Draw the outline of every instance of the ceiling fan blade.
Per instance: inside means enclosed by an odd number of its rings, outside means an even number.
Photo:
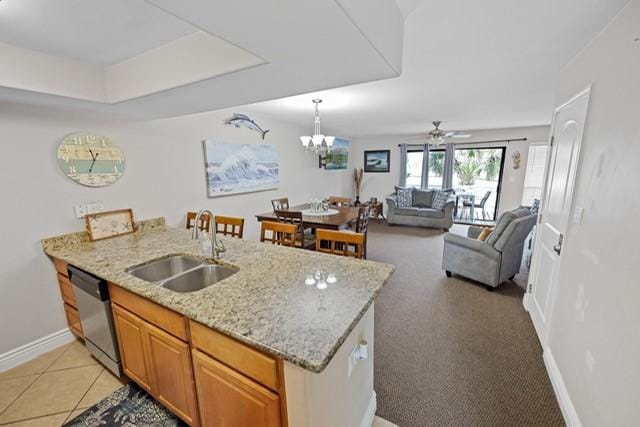
[[[467,138],[471,137],[471,134],[459,133],[452,136],[454,138]]]

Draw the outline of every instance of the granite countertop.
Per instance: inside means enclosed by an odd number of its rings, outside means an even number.
[[[370,261],[353,259],[223,236],[219,237],[228,248],[219,261],[238,267],[239,271],[231,277],[198,291],[190,293],[178,293],[139,279],[125,272],[126,268],[173,254],[182,254],[203,257],[200,243],[191,239],[191,231],[166,227],[162,218],[140,223],[136,233],[90,243],[85,232],[46,239],[41,242],[46,253],[106,280],[252,346],[319,374],[326,367],[341,345],[372,303],[394,271],[393,265]],[[327,284],[325,290],[305,283],[305,279],[319,270],[335,276],[337,282]]]

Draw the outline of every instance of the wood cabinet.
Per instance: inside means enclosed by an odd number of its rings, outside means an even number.
[[[53,262],[57,273],[56,276],[68,325],[72,333],[81,338],[83,338],[83,333],[79,315],[74,291],[68,276],[67,263],[54,257]]]
[[[176,415],[192,426],[198,425],[221,427],[284,427],[288,424],[282,360],[266,354],[197,322],[191,321],[177,313],[110,283],[109,291],[113,309],[114,320],[124,372]]]
[[[146,390],[176,415],[192,426],[199,425],[198,409],[189,343],[183,341],[114,303],[112,304],[114,319],[124,373]]]
[[[145,349],[145,340],[144,321],[126,310],[121,308],[117,305],[113,304],[112,309],[113,311],[114,323],[118,339],[118,344],[124,373],[144,389],[151,392],[151,379]]]
[[[277,427],[281,426],[280,397],[265,387],[197,350],[193,350],[193,362],[199,401],[201,421],[203,426],[216,426]]]
[[[198,412],[194,379],[190,355],[192,355],[188,344],[151,325],[147,324],[145,328],[146,332],[146,345],[152,380],[152,391],[158,400],[173,412],[192,425],[197,424]]]
[[[70,329],[76,336],[83,337],[83,332],[78,311],[77,309],[73,307],[66,303],[64,303],[64,308],[67,321]]]

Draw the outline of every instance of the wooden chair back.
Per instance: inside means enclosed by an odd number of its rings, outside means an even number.
[[[361,233],[357,233],[346,231],[339,231],[319,229],[316,232],[316,251],[339,255],[357,258],[364,258],[364,253],[365,234]]]
[[[215,221],[216,233],[224,235],[228,235],[242,239],[243,235],[244,222],[244,218],[223,216],[215,215]]]
[[[371,214],[371,206],[361,206],[359,209],[356,225],[355,232],[364,234],[363,258],[367,259],[367,238],[369,221]]]
[[[352,203],[352,199],[348,197],[334,196],[330,196],[329,199],[329,204],[335,206],[350,206]]]
[[[278,210],[273,211],[278,219],[278,222],[290,224],[294,224],[298,227],[299,231],[304,230],[304,225],[302,212],[300,211]]]
[[[207,213],[203,213],[200,217],[200,221],[199,228],[202,231],[209,232],[210,226],[210,218]],[[186,228],[189,229],[193,228],[195,225],[195,221],[197,214],[197,212],[188,211],[186,217]]]
[[[361,206],[359,209],[358,216],[356,224],[356,232],[366,234],[368,230],[368,226],[371,212],[370,206]]]
[[[285,210],[289,209],[289,202],[288,198],[283,198],[275,199],[271,200],[271,203],[274,211],[279,210]]]
[[[293,224],[289,224],[267,221],[261,221],[260,242],[270,242],[274,244],[286,246],[295,247],[296,243],[297,226]]]

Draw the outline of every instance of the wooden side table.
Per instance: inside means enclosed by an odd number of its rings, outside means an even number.
[[[384,215],[384,203],[379,201],[375,203],[367,202],[362,203],[362,206],[366,206],[370,207],[370,217],[378,219],[381,218],[386,221],[386,219]]]

